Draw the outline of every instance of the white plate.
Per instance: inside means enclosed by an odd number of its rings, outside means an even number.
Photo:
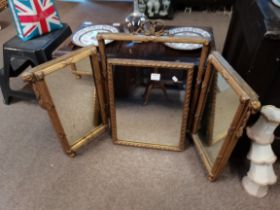
[[[76,45],[81,47],[85,47],[93,45],[98,47],[98,43],[96,37],[98,33],[118,33],[119,31],[118,29],[110,25],[92,25],[94,26],[89,26],[82,29],[78,31],[73,35],[72,42]],[[105,40],[105,44],[111,43],[113,41],[111,40]]]
[[[179,28],[174,28],[169,30],[169,34],[175,36],[190,37],[205,38],[209,40],[211,39],[211,37],[210,33],[200,28],[188,27],[177,27]],[[197,44],[179,43],[163,43],[167,46],[174,49],[181,50],[193,50],[201,48],[202,46],[201,44]]]
[[[276,6],[280,7],[280,0],[272,0],[272,1]]]

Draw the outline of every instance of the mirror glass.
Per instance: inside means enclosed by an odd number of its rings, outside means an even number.
[[[240,103],[239,97],[225,79],[219,74],[221,73],[213,72],[211,76],[209,88],[206,98],[206,102],[202,117],[201,125],[198,131],[198,139],[205,153],[210,164],[213,165],[217,157],[222,145],[226,138],[232,122],[236,113]]]
[[[72,71],[72,73],[76,74],[77,76],[77,78],[79,78],[83,75],[87,76],[91,76],[92,74],[92,70],[90,66],[91,66],[89,59],[86,60],[77,62],[78,63],[72,64],[71,63],[70,67]]]
[[[186,71],[180,70],[145,68],[133,67],[113,66],[113,73],[114,95],[115,102],[117,137],[120,140],[143,143],[178,147],[181,139],[181,131],[183,112],[183,107],[185,98],[186,76]]]
[[[65,68],[58,70],[52,73],[45,76],[45,81],[57,112],[60,121],[62,125],[68,141],[69,145],[73,145],[75,143],[81,138],[85,136],[101,123],[99,111],[99,105],[98,103],[96,89],[94,84],[94,80],[92,76],[84,76],[79,79],[71,71],[70,65]],[[77,63],[77,66],[85,71],[91,72],[91,67],[90,58],[85,59],[81,60]]]

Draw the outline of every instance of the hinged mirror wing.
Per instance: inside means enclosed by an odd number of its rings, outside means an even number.
[[[250,115],[255,112],[260,108],[260,103],[256,94],[226,61],[218,52],[213,52],[208,59],[208,63],[204,79],[201,88],[201,93],[198,102],[192,130],[192,137],[199,154],[208,172],[210,181],[215,180],[221,172],[228,160],[236,144],[238,139],[242,134],[244,128]]]
[[[53,126],[56,132],[65,153],[71,156],[75,156],[76,152],[84,145],[93,139],[106,131],[107,125],[107,118],[104,106],[103,80],[101,78],[99,65],[95,47],[92,47],[79,50],[54,60],[41,65],[24,74],[22,77],[25,81],[32,82],[34,90],[40,105],[47,110]],[[77,78],[77,72],[73,72],[73,68],[78,66],[81,69]],[[81,72],[88,72],[81,77]]]

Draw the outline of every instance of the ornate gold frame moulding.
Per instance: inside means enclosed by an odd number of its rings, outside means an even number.
[[[33,68],[30,72],[27,72],[22,75],[22,79],[28,82],[32,82],[33,88],[38,100],[41,107],[47,110],[53,126],[56,132],[61,144],[64,151],[67,155],[74,157],[79,149],[93,139],[98,136],[104,133],[107,129],[107,116],[104,108],[105,106],[104,102],[103,81],[101,78],[100,70],[96,48],[94,47],[90,47],[88,48],[84,48],[73,52]],[[91,63],[91,67],[93,71],[94,81],[96,89],[100,109],[95,111],[100,111],[102,123],[97,127],[93,128],[93,129],[76,140],[74,144],[70,145],[67,139],[64,129],[49,91],[45,79],[49,74],[53,73],[62,69],[66,67],[71,67],[81,60],[89,57]]]
[[[100,33],[97,35],[100,57],[101,55],[102,73],[105,79],[107,76],[107,59],[104,40],[124,41],[145,42],[150,42],[167,43],[165,42],[182,43],[199,44],[203,45],[199,61],[198,71],[196,75],[194,89],[190,109],[190,124],[191,124],[194,116],[193,115],[195,111],[199,95],[200,94],[201,82],[204,76],[206,60],[208,56],[210,49],[209,45],[211,40],[201,38],[191,37],[185,37],[163,36],[153,36],[137,35],[122,33]],[[104,85],[107,87],[107,84]]]
[[[238,139],[242,134],[245,126],[248,120],[249,116],[259,110],[261,106],[257,95],[251,88],[236,72],[218,52],[213,52],[208,59],[208,63],[198,102],[193,126],[192,130],[192,134],[195,145],[202,160],[208,172],[208,177],[210,181],[214,181],[219,175],[223,169],[229,158],[236,144]],[[207,90],[209,87],[210,78],[213,70],[220,74],[228,83],[240,99],[240,103],[231,124],[222,146],[214,163],[212,164],[197,134],[206,102]],[[210,118],[209,123],[213,123]],[[214,101],[211,103],[215,103],[215,99]]]
[[[131,146],[148,148],[164,150],[175,151],[180,151],[184,150],[185,146],[186,129],[187,127],[191,94],[191,90],[193,77],[193,72],[194,64],[189,63],[177,62],[155,61],[151,60],[129,59],[107,59],[107,66],[109,97],[110,115],[112,131],[112,138],[114,143],[117,144]],[[142,67],[155,68],[163,68],[164,71],[170,69],[177,70],[186,71],[186,89],[184,101],[182,118],[181,129],[180,137],[178,146],[165,145],[139,142],[133,140],[129,140],[119,139],[117,133],[116,112],[114,91],[113,70],[113,66],[121,66],[138,67],[137,70],[141,71]]]

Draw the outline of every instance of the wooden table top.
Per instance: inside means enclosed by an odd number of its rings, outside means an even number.
[[[133,58],[159,60],[189,62],[193,63],[198,64],[200,55],[201,53],[201,49],[191,50],[176,50],[168,47],[161,43],[144,43],[126,42],[114,41],[106,46],[106,53],[108,58],[113,58],[117,57],[122,58]],[[80,49],[80,47],[76,46],[72,43],[72,37],[69,37],[53,54],[53,56],[56,57],[60,56],[75,50]],[[215,44],[213,36],[213,32],[211,27],[200,27],[210,33],[212,37],[210,45],[211,50],[215,50]],[[126,32],[126,29],[122,23],[120,26],[115,26],[121,32]],[[76,31],[86,26],[90,26],[90,24],[86,24],[82,23]],[[165,29],[175,28],[180,26],[166,26]]]

